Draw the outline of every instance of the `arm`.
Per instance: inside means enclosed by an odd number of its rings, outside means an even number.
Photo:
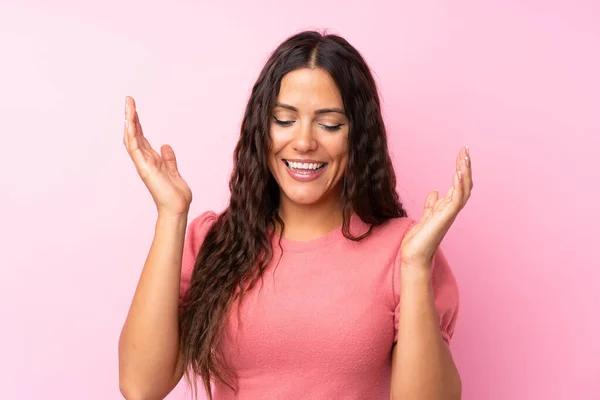
[[[186,216],[172,217],[159,215],[156,225],[155,235],[126,320],[119,340],[119,382],[121,392],[127,400],[148,399],[163,399],[177,384],[184,373],[183,362],[179,349],[178,306],[182,255],[187,220]]]
[[[184,370],[183,361],[179,347],[179,289],[188,212],[192,197],[191,191],[179,173],[174,150],[168,145],[161,146],[160,153],[154,150],[143,133],[134,99],[128,96],[126,100],[124,133],[123,142],[139,175],[151,194],[158,211],[154,238],[146,261],[126,320],[119,339],[119,383],[121,392],[127,400],[148,400],[164,398],[180,380]]]
[[[439,297],[440,305],[446,302],[457,304],[458,300],[456,283],[439,247],[444,237],[459,213],[465,206],[470,196],[473,185],[471,159],[467,148],[461,148],[456,161],[456,170],[453,176],[452,185],[444,197],[439,197],[438,191],[431,191],[426,198],[424,211],[419,222],[409,230],[402,241],[397,264],[400,270],[400,289],[399,320],[397,344],[393,349],[392,364],[391,398],[406,400],[453,400],[461,398],[461,380],[449,349],[447,341],[450,335],[455,315],[443,329],[446,335],[444,340],[440,324],[440,317],[446,317],[437,311],[436,301]]]
[[[400,319],[397,345],[393,347],[392,364],[391,399],[409,400],[413,399],[424,400],[452,400],[461,398],[461,380],[447,343],[441,335],[433,293],[430,268],[405,268],[401,265],[401,287],[402,299],[400,303]]]

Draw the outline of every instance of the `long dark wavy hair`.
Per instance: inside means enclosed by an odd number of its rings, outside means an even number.
[[[226,364],[224,357],[218,348],[231,304],[237,299],[241,302],[245,293],[253,287],[273,258],[273,236],[277,226],[283,229],[284,223],[278,213],[280,190],[269,169],[268,158],[271,144],[269,129],[272,112],[284,75],[299,68],[321,68],[329,73],[339,88],[345,112],[349,122],[348,149],[348,162],[342,182],[343,235],[350,240],[360,240],[370,234],[371,230],[356,238],[350,232],[350,217],[354,213],[372,227],[394,218],[407,216],[396,191],[396,177],[389,154],[377,87],[369,68],[360,53],[341,36],[311,31],[305,31],[289,37],[272,53],[253,87],[244,115],[239,139],[234,152],[234,165],[229,185],[231,193],[229,205],[219,216],[209,231],[198,253],[189,289],[180,312],[180,342],[186,368],[185,378],[197,394],[195,377],[201,376],[208,397],[212,400],[211,378],[238,391],[228,379],[236,375]]]

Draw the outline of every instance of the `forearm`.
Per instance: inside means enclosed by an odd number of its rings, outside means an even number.
[[[136,290],[119,342],[119,369],[121,389],[137,393],[142,389],[151,393],[164,390],[172,383],[179,352],[179,335],[178,318],[179,286],[183,246],[187,221],[187,217],[171,217],[159,216],[156,225],[155,235]]]
[[[459,375],[446,342],[441,335],[432,287],[430,268],[408,268],[401,266],[401,294],[398,339],[393,371],[396,376],[392,376],[392,398],[406,400],[416,399],[421,400],[441,400],[460,399],[461,393],[461,384]]]

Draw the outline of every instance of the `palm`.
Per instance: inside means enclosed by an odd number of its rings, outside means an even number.
[[[460,150],[456,164],[456,172],[453,177],[453,185],[443,197],[438,198],[438,191],[431,191],[426,198],[424,211],[420,221],[413,226],[405,236],[401,245],[402,263],[406,265],[430,265],[434,255],[443,238],[451,226],[458,214],[466,204],[470,196],[473,185],[471,162],[467,149]]]
[[[160,154],[153,149],[143,134],[133,98],[127,98],[126,125],[124,139],[124,143],[142,180],[150,192],[159,210],[172,213],[181,214],[186,213],[192,199],[191,190],[179,173],[175,156],[172,148],[168,145],[163,145],[160,150]]]

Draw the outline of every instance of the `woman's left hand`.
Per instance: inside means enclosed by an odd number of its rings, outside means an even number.
[[[471,160],[468,147],[460,149],[456,162],[456,171],[453,177],[453,185],[443,197],[438,198],[438,191],[430,191],[426,199],[424,210],[420,221],[411,228],[403,240],[401,246],[401,261],[402,267],[430,267],[435,253],[442,240],[460,211],[464,208],[470,196],[473,186]]]

